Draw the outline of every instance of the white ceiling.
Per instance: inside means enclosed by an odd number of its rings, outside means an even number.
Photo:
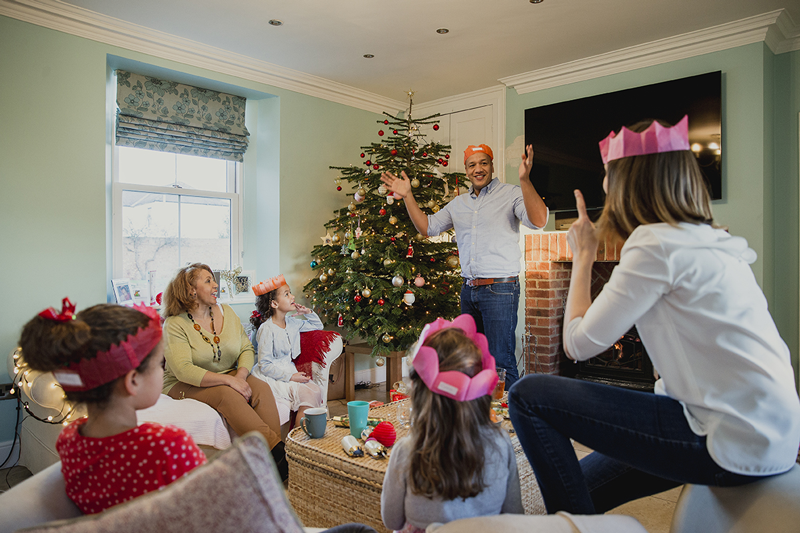
[[[535,5],[526,0],[295,0],[133,0],[66,0],[62,3],[256,60],[309,74],[395,100],[405,100],[405,92],[412,88],[416,93],[415,101],[420,103],[499,85],[500,79],[739,20],[784,8],[794,32],[800,22],[800,0],[547,0]],[[284,24],[278,28],[268,24],[269,19],[280,19]],[[21,4],[34,4],[38,0],[14,0]],[[436,34],[438,27],[451,30],[445,35]],[[374,59],[364,59],[363,54],[374,54]]]

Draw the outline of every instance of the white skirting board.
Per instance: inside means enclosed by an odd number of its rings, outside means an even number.
[[[0,462],[6,461],[2,467],[3,468],[8,468],[17,464],[19,459],[20,445],[19,439],[16,439],[16,441],[12,440],[0,442]],[[11,456],[6,460],[9,454],[11,451]],[[13,445],[13,452],[12,449],[12,443]]]
[[[356,385],[361,382],[369,382],[372,384],[381,383],[386,381],[386,366],[381,367],[374,367],[353,372]],[[409,374],[409,370],[405,356],[402,363],[402,376],[406,378]],[[391,387],[387,385],[387,389],[388,391]]]

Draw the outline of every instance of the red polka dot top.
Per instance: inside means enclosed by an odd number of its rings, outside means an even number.
[[[84,514],[93,514],[151,491],[158,490],[206,462],[205,456],[186,432],[174,426],[145,423],[131,430],[112,436],[100,438],[82,437],[78,429],[86,423],[87,418],[81,418],[67,426],[58,437],[56,447],[62,462],[62,471],[65,481],[67,494]]]

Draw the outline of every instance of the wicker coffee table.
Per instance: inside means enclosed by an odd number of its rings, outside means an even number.
[[[341,446],[341,439],[350,433],[348,428],[335,427],[329,420],[324,438],[311,440],[300,427],[293,429],[286,438],[286,450],[290,471],[288,495],[291,503],[304,525],[311,527],[329,527],[350,522],[356,522],[368,525],[379,531],[388,531],[381,521],[380,500],[383,480],[388,464],[388,458],[380,460],[369,457],[355,458],[347,456]],[[526,514],[545,514],[545,508],[533,473],[515,434],[511,433],[510,437],[516,454],[521,487],[522,501]],[[408,430],[399,427],[396,417],[396,401],[371,410],[369,416],[386,419],[396,427],[398,439],[407,435]],[[508,420],[501,423],[504,429],[514,431]]]

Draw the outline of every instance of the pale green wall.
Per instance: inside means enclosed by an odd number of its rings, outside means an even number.
[[[252,136],[245,162],[245,267],[264,277],[283,272],[298,294],[310,273],[310,251],[324,232],[323,225],[344,202],[331,184],[335,174],[327,166],[350,161],[372,132],[379,115],[288,91],[136,53],[0,16],[0,174],[4,188],[0,201],[0,219],[4,229],[0,238],[5,277],[5,303],[0,314],[0,383],[10,380],[5,371],[6,355],[15,347],[22,325],[44,307],[57,304],[68,294],[80,308],[106,301],[108,286],[107,261],[107,137],[106,82],[109,65],[119,61],[135,61],[239,87],[248,98],[248,123]],[[13,439],[14,401],[0,402],[0,442]],[[235,308],[244,319],[253,307],[244,305]]]
[[[797,114],[800,109],[800,53],[796,52],[774,56],[763,42],[587,81],[521,95],[512,89],[507,90],[506,145],[524,133],[524,109],[719,70],[723,72],[723,198],[712,204],[717,223],[729,226],[731,233],[744,236],[759,256],[752,268],[767,297],[777,324],[792,353],[793,367],[798,368],[798,168]],[[516,179],[516,170],[508,167],[505,174]]]

